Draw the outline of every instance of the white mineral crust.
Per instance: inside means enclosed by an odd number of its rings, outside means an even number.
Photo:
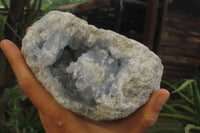
[[[159,88],[163,69],[163,67],[159,58],[145,46],[138,42],[109,30],[98,29],[92,25],[88,25],[87,22],[69,13],[65,13],[56,11],[52,11],[46,15],[32,26],[24,38],[22,46],[22,51],[27,63],[37,78],[58,103],[64,107],[76,113],[87,117],[94,120],[113,120],[126,117],[132,113],[147,101],[152,91]]]

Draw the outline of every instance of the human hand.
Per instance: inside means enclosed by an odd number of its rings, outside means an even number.
[[[47,133],[141,133],[150,127],[153,126],[157,119],[159,113],[163,105],[169,97],[169,92],[164,89],[160,89],[153,92],[150,97],[149,101],[135,112],[128,117],[120,120],[112,121],[108,122],[104,121],[94,121],[75,114],[59,105],[35,77],[26,63],[22,54],[15,44],[8,40],[3,40],[0,44],[0,46],[8,60],[17,78],[19,86],[37,108],[40,116],[41,121]]]

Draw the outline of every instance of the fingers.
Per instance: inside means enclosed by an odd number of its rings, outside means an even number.
[[[42,112],[50,112],[55,110],[58,105],[54,100],[50,94],[46,91],[40,83],[35,77],[27,65],[22,54],[16,45],[12,42],[8,40],[3,40],[0,46],[8,60],[16,76],[21,89],[29,98],[38,109]]]
[[[26,33],[29,31],[30,27],[29,26],[26,30]]]
[[[142,111],[139,116],[140,121],[140,125],[138,125],[142,132],[143,131],[147,129],[147,128],[152,127],[157,120],[158,116],[159,113],[165,103],[168,99],[170,95],[168,91],[164,89],[160,89],[155,91],[154,91],[151,96],[149,101],[141,108]]]

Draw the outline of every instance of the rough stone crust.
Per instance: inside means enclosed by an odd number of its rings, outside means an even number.
[[[94,120],[111,120],[120,119],[128,116],[147,101],[152,91],[159,88],[163,69],[163,67],[159,58],[145,46],[138,42],[127,38],[112,31],[108,30],[98,29],[92,25],[88,25],[86,21],[80,19],[69,13],[66,13],[55,11],[50,12],[34,24],[29,30],[23,40],[22,47],[22,51],[27,63],[37,78],[60,105],[76,113],[87,117]]]

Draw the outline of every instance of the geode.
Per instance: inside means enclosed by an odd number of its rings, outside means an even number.
[[[145,46],[138,42],[109,30],[99,29],[83,20],[71,14],[57,11],[52,11],[43,17],[32,26],[31,27],[23,40],[22,47],[23,54],[27,63],[36,77],[59,104],[68,109],[78,114],[94,120],[111,120],[120,119],[128,116],[132,113],[147,101],[152,91],[159,88],[163,70],[163,67],[159,58]]]

